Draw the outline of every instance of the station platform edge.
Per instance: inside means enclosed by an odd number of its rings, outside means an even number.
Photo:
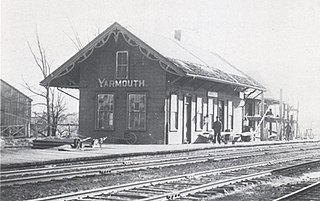
[[[70,149],[68,144],[61,147],[46,149],[15,148],[1,149],[1,169],[6,169],[24,167],[39,165],[52,165],[60,163],[86,161],[102,159],[112,159],[124,157],[131,157],[149,155],[166,154],[211,149],[218,149],[242,147],[267,146],[292,143],[299,143],[320,142],[320,140],[295,140],[291,141],[262,141],[238,142],[235,144],[212,144],[208,143],[198,144],[163,145],[134,145],[112,144],[105,144],[100,148],[86,148],[82,150]]]

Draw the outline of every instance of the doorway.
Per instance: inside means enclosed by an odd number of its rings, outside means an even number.
[[[226,126],[225,125],[226,122],[225,121],[225,101],[221,100],[219,100],[219,107],[218,105],[219,109],[218,114],[220,120],[222,124],[222,130],[223,132]]]
[[[192,98],[188,96],[186,96],[185,99],[184,109],[185,129],[184,133],[185,139],[182,140],[185,142],[191,143],[191,106]]]

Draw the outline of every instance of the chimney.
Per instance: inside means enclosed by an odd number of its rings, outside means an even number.
[[[174,34],[174,38],[179,41],[181,41],[181,30],[175,30]]]

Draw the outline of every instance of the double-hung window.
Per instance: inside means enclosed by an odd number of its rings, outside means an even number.
[[[113,129],[114,127],[114,94],[108,93],[104,93],[102,94],[98,94],[97,100],[98,98],[97,113],[96,128],[99,129]]]
[[[128,68],[129,64],[128,57],[128,51],[117,51],[116,54],[116,79],[128,79]]]
[[[170,130],[173,131],[177,130],[178,128],[178,99],[176,94],[172,94],[171,96],[170,113]]]
[[[130,93],[132,94],[128,94],[128,129],[131,130],[145,130],[146,128],[146,94],[144,93]]]

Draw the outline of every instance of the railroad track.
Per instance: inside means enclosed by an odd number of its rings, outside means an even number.
[[[66,194],[36,199],[33,201],[66,200],[120,200],[141,200],[145,201],[154,200],[170,200],[174,199],[193,200],[198,200],[205,197],[209,197],[217,194],[217,193],[236,188],[236,185],[240,185],[254,183],[258,183],[264,181],[268,181],[270,176],[275,172],[283,171],[283,165],[293,168],[297,166],[320,164],[320,156],[315,161],[314,156],[309,155],[312,159],[303,157],[294,157],[281,160],[276,160],[264,162],[260,162],[247,165],[242,165],[218,169],[204,171],[188,174],[149,180],[132,183],[106,187],[97,189],[82,191]]]
[[[276,151],[264,151],[259,148],[255,154],[253,151],[241,151],[233,152],[222,155],[215,155],[211,154],[203,155],[197,155],[185,157],[176,157],[147,160],[146,159],[133,161],[129,160],[125,161],[93,163],[89,164],[80,164],[68,166],[46,168],[28,169],[13,171],[9,171],[1,172],[1,178],[0,182],[1,186],[6,186],[10,185],[32,183],[63,179],[70,178],[106,174],[113,174],[123,172],[153,168],[158,168],[162,167],[204,162],[213,161],[229,160],[242,158],[262,156],[269,154],[276,154],[289,152],[286,147],[282,150],[277,147]],[[290,151],[296,151],[302,148],[290,149]],[[315,148],[309,148],[310,150]]]
[[[319,149],[319,144],[313,144],[315,143],[309,144],[281,144],[272,146],[268,145],[260,145],[253,147],[228,147],[225,149],[222,147],[219,149],[206,148],[202,150],[191,150],[187,151],[185,150],[180,152],[174,153],[170,153],[170,155],[176,155],[181,156],[181,154],[187,155],[188,157],[194,155],[198,156],[201,154],[205,155],[214,153],[215,155],[220,153],[227,154],[231,154],[231,152],[236,153],[243,153],[245,152],[250,153],[257,150],[264,151],[269,151],[283,149],[283,150],[290,149],[297,149],[306,150]],[[19,168],[14,168],[7,166],[1,166],[1,174],[5,174],[23,172],[28,172],[26,171],[32,172],[35,170],[46,170],[56,168],[62,168],[67,166],[70,167],[74,167],[78,166],[79,167],[98,164],[106,162],[106,159],[90,159],[86,158],[83,160],[79,161],[67,162],[49,163],[45,165],[32,165],[28,164],[28,166],[24,166]],[[150,155],[149,158],[158,158],[165,154],[160,153],[159,155]],[[121,157],[122,161],[127,160],[132,160],[132,157]],[[142,156],[137,156],[133,158],[138,158]],[[111,161],[108,158],[107,161]],[[101,158],[103,157],[98,157]]]
[[[320,181],[318,182],[317,182],[301,188],[289,194],[283,196],[279,198],[272,200],[275,201],[285,201],[304,200],[319,200],[320,198]]]
[[[20,175],[28,175],[33,174],[31,175],[39,174],[44,173],[42,174],[47,174],[51,172],[55,172],[61,170],[63,171],[68,170],[75,170],[88,169],[94,167],[110,167],[123,165],[130,164],[146,163],[150,161],[150,159],[144,160],[133,160],[135,161],[130,160],[114,161],[86,162],[87,163],[61,165],[61,164],[54,165],[42,167],[27,169],[9,170],[4,170],[0,172],[2,177],[16,177]],[[251,154],[256,151],[261,152],[266,151],[264,152],[268,153],[275,150],[279,153],[283,152],[284,153],[291,149],[291,151],[307,150],[320,149],[318,146],[311,147],[308,145],[307,147],[295,146],[286,146],[279,149],[278,147],[274,148],[275,147],[261,148],[249,150],[246,148],[242,148],[230,151],[228,150],[214,150],[214,154],[211,153],[207,154],[200,153],[196,155],[191,155],[183,157],[166,157],[158,159],[158,161],[185,159],[205,157],[212,156],[225,156],[242,154],[247,153]],[[243,151],[240,149],[246,149]]]
[[[181,165],[185,164],[198,163],[216,160],[216,161],[223,160],[228,160],[265,155],[265,153],[255,153],[257,154],[244,155],[236,154],[238,155],[217,157],[206,155],[208,156],[189,157],[175,158],[159,160],[155,160],[141,161],[137,162],[129,161],[114,163],[101,164],[94,166],[81,167],[71,168],[74,170],[70,172],[70,169],[65,167],[61,168],[47,169],[39,175],[32,176],[32,174],[37,174],[37,172],[23,171],[18,176],[14,173],[3,174],[0,182],[1,186],[5,186],[9,185],[20,184],[33,183],[54,180],[64,179],[68,178],[90,176],[95,175],[110,174],[114,174],[122,172],[127,172],[136,170],[140,170],[170,166]],[[15,175],[15,178],[6,178],[4,175],[10,176]],[[58,171],[62,171],[62,172],[55,173]],[[25,177],[24,174],[29,174]],[[68,172],[63,172],[66,170]]]

